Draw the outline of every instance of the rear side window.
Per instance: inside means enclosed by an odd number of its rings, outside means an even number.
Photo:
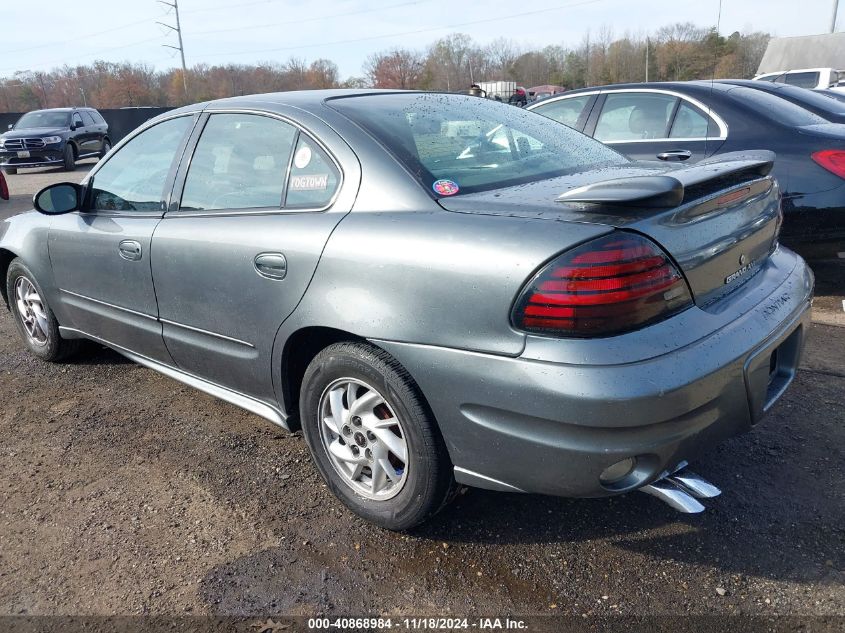
[[[783,77],[783,83],[804,88],[816,88],[819,82],[820,76],[819,72],[797,72],[795,73],[786,73]]]
[[[86,126],[94,126],[96,123],[94,119],[90,113],[86,111],[81,111],[82,120]]]
[[[656,93],[634,93],[620,92],[607,94],[596,128],[594,136],[597,140],[608,142],[647,139],[667,139],[670,117],[679,98],[673,96]]]
[[[782,125],[791,126],[801,126],[823,124],[827,121],[798,105],[769,93],[760,90],[740,86],[728,90],[727,94],[741,107],[752,110],[754,115],[765,117]]]
[[[720,131],[713,119],[694,106],[684,101],[682,101],[675,116],[669,138],[700,139],[718,137],[720,136]]]
[[[91,110],[90,113],[94,120],[99,124],[105,124],[106,122],[105,120],[99,112],[95,110]]]
[[[322,208],[329,204],[335,193],[339,184],[339,173],[333,162],[323,150],[314,142],[303,134],[300,134],[292,161],[286,196],[285,208]]]
[[[561,99],[538,105],[533,111],[559,122],[569,126],[575,128],[584,109],[592,97],[589,94],[584,96]]]
[[[213,114],[206,124],[191,160],[182,196],[181,210],[211,210],[265,208],[281,208],[283,199],[285,178],[297,128],[277,119],[254,114]]]
[[[185,136],[193,125],[193,117],[183,116],[160,123],[140,133],[118,150],[93,176],[93,209],[111,211],[161,211],[165,183],[176,153]]]

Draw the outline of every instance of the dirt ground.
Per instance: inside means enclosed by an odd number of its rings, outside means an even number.
[[[207,614],[243,616],[281,614],[637,614],[845,615],[845,328],[815,323],[799,377],[767,418],[749,434],[731,440],[691,466],[725,491],[702,515],[681,515],[640,492],[608,500],[573,500],[470,490],[430,523],[410,534],[387,533],[356,518],[331,496],[312,467],[304,441],[260,419],[129,362],[113,352],[91,344],[80,358],[66,364],[46,365],[25,353],[6,310],[0,314],[0,614]],[[821,281],[835,318],[836,298],[842,299],[842,268],[832,263]],[[9,178],[19,196],[27,174]]]

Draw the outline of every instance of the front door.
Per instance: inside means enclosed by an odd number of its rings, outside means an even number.
[[[182,116],[154,125],[134,137],[92,173],[87,182],[86,204],[83,211],[52,218],[48,242],[50,260],[59,292],[59,298],[71,320],[68,325],[92,337],[163,362],[170,362],[161,334],[150,264],[151,237],[163,214],[167,186],[173,179],[178,155],[195,121],[192,116]]]
[[[244,112],[210,114],[194,150],[184,180],[180,177],[173,197],[182,201],[168,212],[153,234],[153,274],[165,342],[179,369],[247,395],[266,400],[274,397],[271,375],[271,355],[276,333],[286,317],[292,313],[307,288],[329,235],[351,205],[351,200],[335,200],[342,183],[341,170],[321,146],[290,122],[271,115]]]

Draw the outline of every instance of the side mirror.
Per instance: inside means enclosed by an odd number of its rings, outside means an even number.
[[[70,128],[71,131],[74,131],[84,126],[80,123],[72,122]]]
[[[80,210],[81,209],[84,190],[80,184],[70,183],[58,183],[44,188],[33,197],[33,203],[36,210],[47,215],[58,215]]]

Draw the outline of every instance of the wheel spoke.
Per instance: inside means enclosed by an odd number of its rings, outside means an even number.
[[[334,435],[339,436],[342,434],[342,428],[337,426],[336,422],[333,416],[327,416],[323,418],[323,422],[326,426]]]
[[[379,441],[380,441],[385,445],[387,449],[404,463],[407,463],[407,455],[404,441],[392,432],[391,430],[383,428],[372,429]]]
[[[336,427],[339,431],[346,421],[348,412],[344,409],[342,400],[343,396],[343,389],[340,388],[330,391],[330,403],[331,413]]]
[[[380,492],[386,485],[388,481],[386,472],[380,463],[375,463],[371,466],[372,476],[372,490],[373,494]]]
[[[378,429],[386,429],[397,426],[398,422],[395,418],[391,417],[383,420],[373,416],[367,420],[368,428],[373,430]]]
[[[354,464],[366,465],[367,461],[366,458],[361,455],[356,456],[352,452],[348,444],[341,444],[337,439],[329,445],[329,451],[336,457],[345,463]]]
[[[387,476],[394,484],[399,482],[401,479],[401,475],[397,474],[396,470],[386,457],[378,460],[378,463],[382,469],[383,469]]]
[[[370,391],[354,401],[350,408],[350,414],[360,416],[364,413],[371,412],[377,405],[382,403],[383,401],[382,397],[376,391]]]
[[[346,388],[347,400],[347,408],[350,414],[357,396],[358,385],[351,383],[348,383]]]

